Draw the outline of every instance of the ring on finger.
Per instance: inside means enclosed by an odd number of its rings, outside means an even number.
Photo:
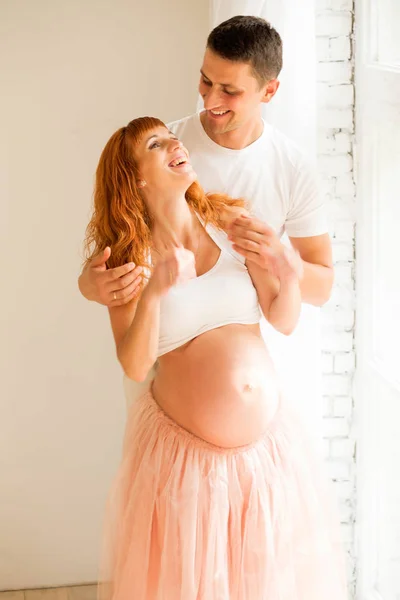
[[[117,295],[115,291],[113,294],[113,298],[115,302],[117,299]]]

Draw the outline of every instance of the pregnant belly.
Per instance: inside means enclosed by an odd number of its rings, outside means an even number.
[[[234,447],[251,443],[260,437],[267,429],[277,410],[279,401],[279,387],[272,363],[260,334],[259,327],[255,325],[228,325],[203,334],[184,347],[161,357],[153,385],[154,397],[163,410],[180,425],[203,439],[222,447]]]

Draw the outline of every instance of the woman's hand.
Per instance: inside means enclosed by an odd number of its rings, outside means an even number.
[[[170,289],[174,286],[185,282],[192,278],[196,277],[195,262],[195,258],[192,252],[182,247],[178,247],[170,250],[158,260],[148,284],[147,290],[161,296],[167,294]]]
[[[273,275],[277,277],[281,283],[285,282],[298,281],[298,283],[302,279],[304,270],[303,263],[301,258],[299,252],[291,247],[287,247],[281,243],[281,247],[273,250],[268,250],[269,260],[268,271]]]

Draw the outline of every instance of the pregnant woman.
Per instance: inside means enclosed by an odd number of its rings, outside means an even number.
[[[261,313],[278,331],[289,335],[297,323],[301,304],[298,261],[293,249],[272,256],[273,271],[267,273],[220,240],[247,218],[244,202],[219,194],[205,194],[197,182],[186,150],[160,120],[146,117],[134,120],[116,132],[105,146],[97,170],[93,214],[87,233],[88,260],[109,245],[112,251],[109,267],[133,261],[142,280],[141,295],[127,305],[109,308],[117,355],[127,377],[143,382],[156,363],[155,376],[149,391],[131,406],[126,427],[122,460],[111,495],[108,510],[109,534],[106,539],[107,562],[98,594],[104,600],[345,600],[346,594],[338,528],[329,506],[329,492],[300,425],[282,397],[275,372],[259,328]]]

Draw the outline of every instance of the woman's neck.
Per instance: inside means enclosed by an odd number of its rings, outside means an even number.
[[[197,234],[200,224],[197,217],[194,212],[187,203],[186,198],[181,202],[174,201],[163,206],[159,213],[153,213],[153,219],[152,236],[155,249],[164,253],[166,249],[180,245],[184,246],[185,248],[192,249],[195,244],[194,238]]]

